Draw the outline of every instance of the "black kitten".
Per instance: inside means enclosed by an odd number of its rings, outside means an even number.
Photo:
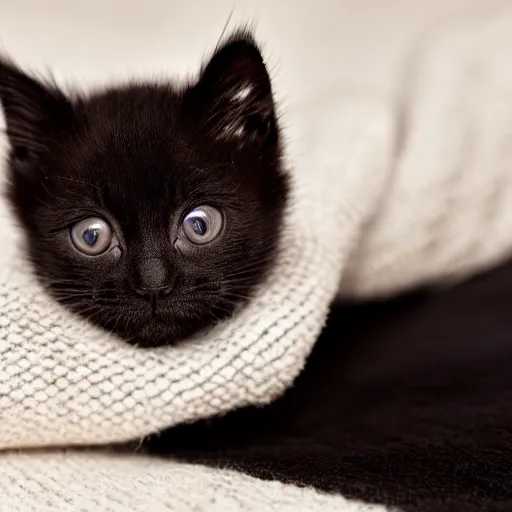
[[[40,279],[58,301],[91,321],[142,346],[163,345],[188,336],[232,314],[263,279],[276,252],[279,232],[288,189],[282,166],[280,140],[269,76],[260,53],[250,34],[239,32],[217,49],[195,83],[180,87],[174,84],[133,83],[87,95],[67,96],[54,85],[37,81],[9,62],[0,60],[0,98],[5,115],[10,148],[8,198],[27,235],[30,258]]]

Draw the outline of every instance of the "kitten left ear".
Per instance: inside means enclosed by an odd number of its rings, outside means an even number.
[[[47,150],[47,142],[61,130],[66,128],[73,115],[73,109],[69,101],[62,92],[55,87],[47,85],[29,76],[11,62],[0,58],[0,103],[3,108],[7,128],[6,132],[13,154],[27,158],[38,155]]]
[[[200,121],[216,139],[237,141],[242,143],[275,140],[277,129],[271,83],[263,58],[251,35],[244,32],[239,32],[233,36],[217,50],[202,71],[198,83],[192,88],[190,102],[194,109],[201,108]]]

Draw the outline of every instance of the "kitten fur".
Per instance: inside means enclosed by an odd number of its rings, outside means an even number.
[[[29,258],[36,274],[55,299],[79,315],[139,346],[161,346],[186,338],[229,316],[249,299],[255,287],[263,281],[276,253],[289,185],[283,168],[281,143],[270,79],[260,52],[250,33],[240,30],[219,45],[195,81],[182,86],[172,83],[129,83],[88,93],[66,94],[55,85],[32,77],[6,58],[0,58],[0,99],[5,117],[9,145],[7,198],[26,235]],[[70,232],[77,223],[91,217],[104,219],[113,231],[117,244],[99,256],[86,256],[73,247]],[[182,222],[187,213],[204,204],[220,210],[224,222],[221,232],[210,244],[196,245],[183,239]]]

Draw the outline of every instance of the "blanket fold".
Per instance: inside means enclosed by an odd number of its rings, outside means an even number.
[[[403,92],[403,130],[392,178],[383,200],[371,222],[365,227],[344,272],[340,292],[344,298],[364,298],[390,295],[419,286],[456,281],[506,260],[512,253],[512,104],[510,97],[512,86],[512,65],[508,50],[512,42],[512,10],[507,10],[499,15],[446,28],[434,36],[423,52],[415,57],[407,87]]]

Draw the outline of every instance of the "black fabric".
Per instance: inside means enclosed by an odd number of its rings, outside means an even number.
[[[476,511],[512,511],[512,267],[511,263],[462,285],[434,295],[418,294],[383,303],[336,307],[304,370],[293,388],[271,406],[239,410],[224,417],[172,429],[147,441],[149,449],[158,454],[211,465],[234,468],[265,479],[276,479],[368,501],[398,506],[409,512]]]

